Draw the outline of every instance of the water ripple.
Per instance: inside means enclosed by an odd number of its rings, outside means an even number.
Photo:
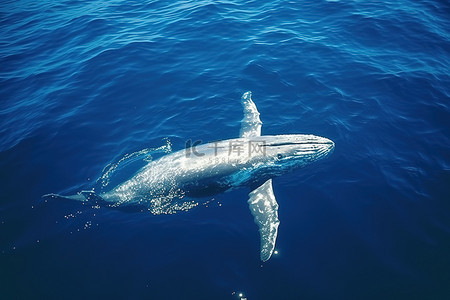
[[[0,221],[11,224],[0,244],[1,250],[10,254],[15,244],[26,254],[33,270],[44,270],[50,262],[44,253],[55,251],[88,260],[92,257],[109,267],[111,261],[126,270],[144,263],[147,270],[163,270],[174,261],[183,267],[183,261],[208,261],[209,265],[198,264],[208,274],[225,273],[208,277],[196,274],[213,288],[207,296],[194,293],[197,298],[221,298],[217,294],[243,286],[252,300],[275,295],[286,298],[301,294],[321,298],[349,298],[341,282],[354,282],[354,297],[365,298],[376,281],[380,291],[396,286],[406,291],[412,286],[424,286],[415,297],[440,299],[438,284],[449,278],[434,270],[448,269],[449,198],[450,146],[450,33],[449,4],[444,1],[324,1],[304,2],[283,0],[269,1],[186,1],[119,1],[61,1],[57,2],[1,1],[0,11],[0,177],[2,184]],[[183,148],[187,139],[213,140],[236,137],[242,116],[239,96],[250,89],[261,114],[263,134],[294,133],[312,133],[331,138],[336,144],[336,152],[325,162],[274,181],[275,192],[280,204],[280,244],[286,254],[255,273],[251,255],[257,246],[257,238],[244,201],[248,193],[217,196],[224,202],[223,207],[198,208],[179,218],[156,219],[85,207],[55,227],[63,215],[60,211],[74,208],[58,203],[33,212],[29,208],[42,194],[90,188],[105,166],[131,153],[160,145],[163,138],[170,137],[174,150]],[[122,265],[110,254],[101,258],[90,250],[79,256],[70,249],[73,241],[62,235],[80,229],[92,232],[98,223],[105,228],[75,238],[76,244],[97,247],[107,253],[113,240],[118,240],[117,251],[122,254],[133,248],[137,257],[144,258],[153,248],[156,260],[143,259],[138,263],[127,257]],[[167,286],[167,282],[147,272],[137,272],[155,283],[149,298],[167,298],[158,286]],[[190,231],[180,239],[187,248],[181,255],[174,243],[170,257],[162,255],[172,240],[181,241],[176,232]],[[36,238],[51,241],[56,250],[35,252]],[[115,296],[140,289],[123,278]],[[194,249],[212,249],[221,255],[220,261],[210,253],[197,254]],[[88,272],[88,283],[103,277],[91,268]],[[110,276],[98,285],[111,288]],[[195,285],[184,272],[179,278]],[[39,277],[27,270],[24,279]],[[93,242],[98,237],[108,249]],[[373,298],[386,298],[378,291]],[[54,265],[56,275],[63,272]],[[131,230],[137,238],[128,237]],[[168,273],[160,272],[167,280]]]

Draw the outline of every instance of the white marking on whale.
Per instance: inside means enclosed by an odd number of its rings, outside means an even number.
[[[239,187],[251,187],[248,203],[260,233],[260,257],[262,261],[267,261],[273,253],[276,241],[279,223],[278,216],[278,205],[272,189],[272,178],[276,177],[307,165],[328,155],[334,150],[334,143],[329,139],[313,135],[294,134],[261,136],[261,122],[257,108],[251,97],[251,92],[245,92],[242,97],[244,112],[239,138],[204,144],[169,154],[150,162],[139,170],[133,177],[119,184],[108,192],[97,194],[93,191],[81,191],[77,195],[65,196],[50,194],[44,196],[56,197],[84,201],[94,201],[113,207],[120,207],[126,205],[143,205],[156,214],[163,212],[163,208],[173,202],[186,196],[193,197],[209,196]],[[189,203],[180,204],[180,210],[185,204],[189,208]]]

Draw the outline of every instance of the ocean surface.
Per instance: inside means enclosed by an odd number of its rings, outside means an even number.
[[[450,299],[450,5],[448,1],[230,1],[40,1],[3,0],[0,4],[0,299]],[[327,159],[273,180],[281,220],[275,255],[265,264],[259,260],[259,233],[247,204],[249,188],[224,193],[188,211],[158,215],[147,212],[132,212],[62,200],[44,201],[41,196],[48,193],[71,194],[96,187],[108,167],[131,157],[130,165],[110,179],[119,182],[145,161],[138,153],[165,154],[154,149],[169,144],[174,151],[184,148],[187,140],[211,141],[238,137],[242,115],[240,96],[250,89],[261,116],[263,134],[309,133],[329,138],[337,144],[334,153]]]

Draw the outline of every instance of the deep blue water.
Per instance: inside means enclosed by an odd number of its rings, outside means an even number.
[[[4,1],[0,5],[0,291],[2,299],[239,299],[239,293],[250,299],[450,299],[450,4],[446,1],[95,1]],[[135,151],[163,145],[167,137],[175,150],[184,148],[187,139],[210,141],[238,136],[242,112],[240,95],[250,89],[263,121],[263,134],[310,133],[331,138],[337,146],[330,158],[274,180],[274,191],[279,204],[278,254],[261,266],[259,259],[259,234],[247,205],[247,189],[220,194],[211,204],[173,215],[156,215],[87,206],[68,201],[41,202],[43,193],[71,193],[94,186],[104,167]]]

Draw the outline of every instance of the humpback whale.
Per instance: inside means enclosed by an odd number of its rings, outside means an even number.
[[[279,176],[328,156],[334,150],[334,143],[329,139],[313,135],[297,134],[269,135],[261,135],[261,125],[260,114],[251,97],[251,92],[245,92],[241,99],[245,116],[241,122],[240,137],[233,139],[225,140],[199,145],[195,143],[186,149],[171,153],[149,162],[127,180],[117,185],[108,192],[82,191],[75,195],[65,196],[50,194],[44,196],[83,201],[92,201],[112,207],[135,205],[147,207],[157,213],[157,209],[169,203],[173,203],[182,199],[211,196],[234,188],[249,187],[248,205],[258,227],[260,236],[260,259],[264,262],[269,259],[274,251],[279,226],[278,205],[272,188],[272,178]]]

